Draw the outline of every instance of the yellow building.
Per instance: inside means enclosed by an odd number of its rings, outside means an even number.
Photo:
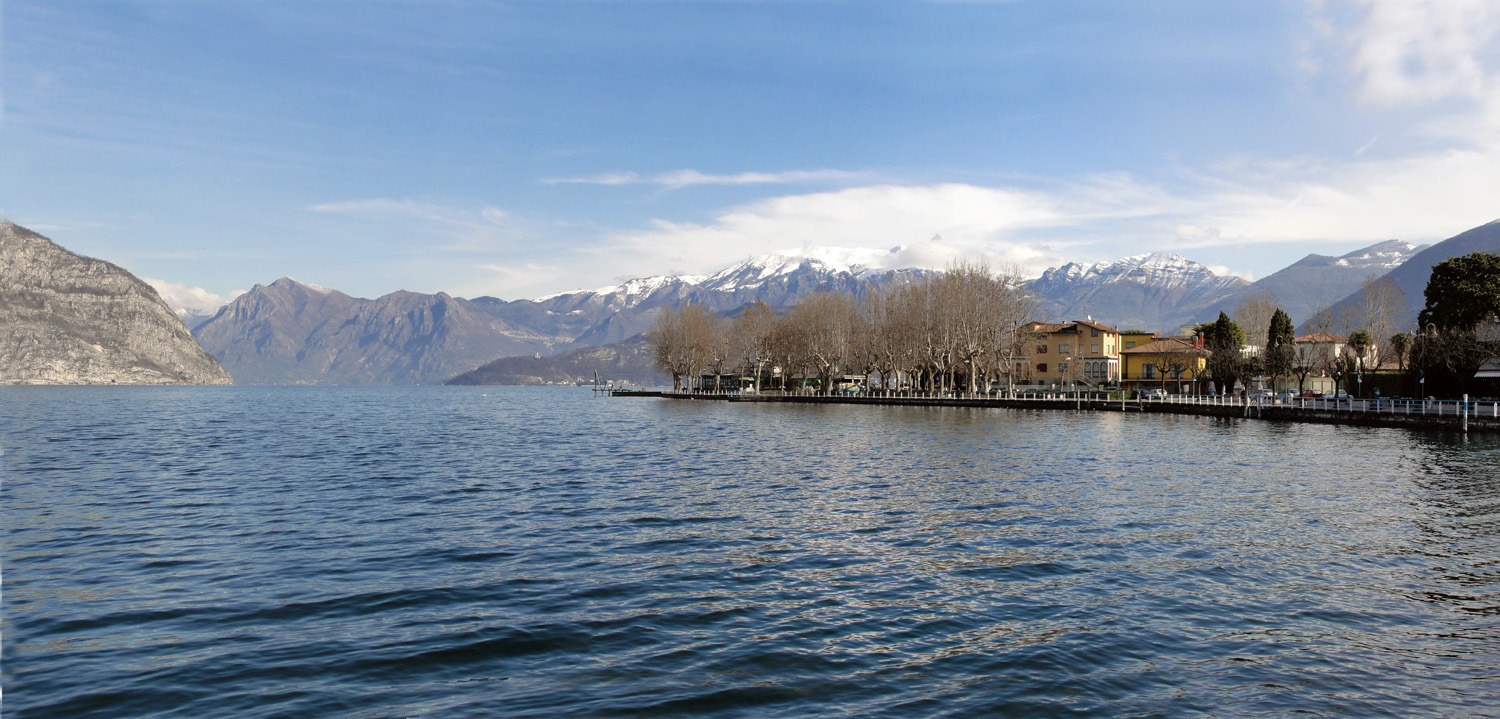
[[[1120,379],[1120,361],[1121,337],[1117,328],[1086,320],[1060,324],[1033,322],[1022,329],[1034,338],[1027,348],[1029,363],[1019,385],[1054,386],[1076,385],[1083,387],[1118,383]]]
[[[1133,345],[1122,350],[1123,369],[1122,384],[1128,390],[1162,389],[1170,393],[1198,393],[1207,389],[1198,381],[1205,369],[1209,351],[1202,347],[1200,339],[1176,337],[1162,338],[1133,333],[1129,337]]]

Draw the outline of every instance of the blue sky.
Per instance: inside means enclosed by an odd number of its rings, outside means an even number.
[[[0,212],[75,251],[110,260],[158,283],[176,303],[213,302],[284,275],[369,298],[399,289],[515,299],[665,272],[710,272],[753,254],[808,245],[913,248],[904,256],[940,266],[954,255],[979,255],[1034,272],[1069,261],[1106,261],[1157,249],[1178,252],[1221,270],[1258,278],[1313,252],[1338,254],[1385,239],[1433,242],[1500,216],[1500,8],[1488,0],[1216,2],[949,2],[613,1],[463,2],[242,1],[70,2],[11,0],[0,6]]]

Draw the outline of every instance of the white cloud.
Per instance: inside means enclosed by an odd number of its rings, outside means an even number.
[[[617,185],[636,184],[645,181],[635,172],[621,172],[619,173],[607,173],[589,176],[565,178],[545,178],[540,181],[545,184],[582,184],[605,185]]]
[[[1356,4],[1367,12],[1355,32],[1352,66],[1361,79],[1360,101],[1373,105],[1395,105],[1432,102],[1453,96],[1479,98],[1484,95],[1489,80],[1478,55],[1500,26],[1500,5],[1492,0],[1361,0]]]
[[[213,313],[239,295],[244,294],[245,290],[233,290],[226,296],[216,294],[199,287],[147,277],[139,278],[150,285],[172,309],[180,314],[185,314],[185,311],[197,314],[206,314]]]
[[[922,243],[937,234],[945,238],[941,245],[927,247],[933,265],[940,266],[958,252],[986,252],[1000,261],[1034,264],[1039,253],[1020,244],[1007,244],[997,241],[1015,231],[1053,224],[1060,218],[1052,200],[1042,193],[947,184],[932,186],[871,186],[819,193],[783,196],[729,209],[705,225],[656,220],[650,228],[613,235],[595,253],[603,264],[620,267],[630,274],[656,274],[669,265],[691,273],[714,271],[733,260],[796,246],[884,247]]]
[[[606,185],[647,184],[674,189],[702,185],[788,184],[793,183],[853,181],[870,178],[867,173],[836,170],[785,171],[781,172],[746,172],[730,174],[709,174],[690,169],[683,169],[647,177],[634,172],[621,172],[569,178],[548,178],[540,181],[546,184],[583,184]]]

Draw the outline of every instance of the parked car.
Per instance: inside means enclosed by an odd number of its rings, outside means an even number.
[[[1165,390],[1161,388],[1145,389],[1141,391],[1140,396],[1145,399],[1162,399],[1166,398],[1167,394]]]
[[[1274,397],[1275,393],[1269,389],[1258,389],[1260,390],[1255,390],[1250,393],[1250,397],[1258,399],[1270,399]]]
[[[1319,398],[1323,396],[1323,393],[1320,391],[1309,390],[1305,390],[1298,396],[1305,398]]]

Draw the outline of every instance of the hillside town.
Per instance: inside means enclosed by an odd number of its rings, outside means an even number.
[[[984,263],[960,262],[928,280],[861,296],[825,292],[813,294],[780,317],[759,301],[725,319],[694,303],[660,310],[648,339],[655,365],[673,378],[674,391],[837,393],[975,393],[1013,396],[1042,392],[1110,392],[1128,396],[1252,394],[1285,397],[1413,397],[1497,394],[1495,381],[1500,375],[1500,255],[1476,252],[1435,265],[1426,289],[1426,305],[1415,325],[1401,326],[1406,295],[1387,278],[1366,281],[1357,306],[1339,311],[1320,308],[1297,335],[1290,318],[1270,293],[1251,296],[1213,322],[1181,326],[1176,334],[1113,326],[1088,318],[1062,322],[1038,322],[1036,302],[1017,276],[992,272]]]

